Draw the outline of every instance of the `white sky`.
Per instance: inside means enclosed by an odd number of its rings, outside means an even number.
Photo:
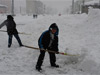
[[[39,0],[42,1],[73,1],[71,0]]]
[[[63,9],[64,9],[67,8],[65,9],[69,8],[70,5],[71,7],[72,1],[73,0],[39,0],[41,1],[47,6],[54,8],[55,8],[59,11],[63,11]],[[22,10],[24,6],[25,7],[26,0],[14,0],[15,2],[15,7],[19,8],[17,9],[22,8]]]
[[[60,11],[61,11],[66,8],[70,8],[68,7],[71,6],[72,0],[39,0],[41,1],[47,5],[48,6],[58,9]]]

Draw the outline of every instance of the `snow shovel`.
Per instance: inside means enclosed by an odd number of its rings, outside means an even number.
[[[18,32],[18,34],[30,35],[32,34],[28,34],[23,32]],[[6,32],[8,31],[2,30],[0,30],[0,32]]]
[[[76,55],[72,54],[65,53],[61,52],[57,52],[55,51],[43,49],[38,48],[25,45],[24,46],[24,47],[33,49],[38,50],[45,51],[58,54],[70,56],[79,56],[79,54]]]

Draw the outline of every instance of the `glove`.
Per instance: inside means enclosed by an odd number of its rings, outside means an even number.
[[[40,50],[44,50],[44,48],[40,48]]]
[[[59,54],[58,50],[57,52],[56,50],[56,54]]]

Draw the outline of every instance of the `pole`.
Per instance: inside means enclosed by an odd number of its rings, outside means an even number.
[[[85,11],[85,0],[83,0],[82,3],[82,13],[86,12]]]
[[[83,0],[83,5],[84,7],[85,0]]]
[[[14,0],[12,0],[12,16],[14,16]]]
[[[99,6],[100,4],[100,0],[99,1]]]
[[[30,35],[32,35],[27,33],[22,32],[18,32],[18,34]],[[0,30],[0,32],[6,32],[8,31],[2,30]]]
[[[20,7],[20,15],[21,13],[21,5]]]
[[[74,14],[74,0],[72,0],[72,14]]]
[[[70,54],[61,52],[58,52],[51,50],[42,49],[38,48],[25,45],[23,47],[29,48],[37,50],[45,51],[58,54],[70,56],[74,56],[79,56],[79,54],[75,54],[75,55],[74,54]]]
[[[44,6],[44,15],[45,13],[45,4]]]
[[[100,8],[100,0],[99,1],[99,10]]]

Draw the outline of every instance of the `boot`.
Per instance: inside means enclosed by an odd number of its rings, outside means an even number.
[[[11,46],[11,44],[8,44],[8,48],[12,47]]]
[[[54,64],[56,65],[51,65],[51,67],[54,67],[59,68],[59,65]]]
[[[41,71],[43,69],[41,67],[37,66],[36,65],[36,70]]]

